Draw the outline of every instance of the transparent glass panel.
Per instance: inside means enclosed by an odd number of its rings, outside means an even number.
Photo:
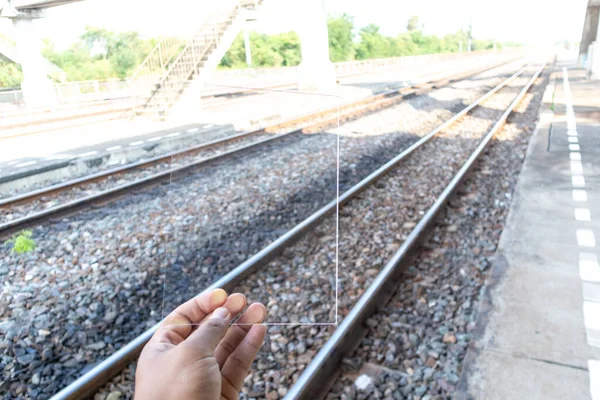
[[[207,135],[210,144],[190,154],[178,154],[171,159],[173,169],[165,200],[169,204],[167,233],[177,252],[168,255],[169,259],[161,274],[164,278],[162,314],[163,318],[180,304],[197,295],[253,257],[329,203],[333,203],[332,213],[315,229],[307,229],[306,234],[266,264],[257,266],[231,290],[245,294],[249,302],[262,301],[269,311],[265,324],[307,323],[316,324],[330,324],[336,322],[337,214],[335,203],[338,193],[339,136],[331,131],[339,126],[340,98],[338,94],[298,91],[293,85],[274,82],[272,77],[246,75],[244,69],[239,76],[217,76],[206,80],[204,84],[191,90],[198,99],[192,121],[186,127],[193,134]],[[305,296],[313,296],[315,306],[295,311],[297,303]],[[314,234],[319,236],[318,245],[313,245]]]

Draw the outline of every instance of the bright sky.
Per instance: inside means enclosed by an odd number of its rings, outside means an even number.
[[[360,27],[370,23],[378,24],[385,35],[395,35],[405,30],[406,22],[413,15],[420,16],[428,33],[445,34],[467,26],[472,21],[474,36],[478,38],[495,38],[502,41],[514,41],[524,43],[550,43],[565,39],[579,42],[581,33],[587,0],[339,0],[324,0],[327,12],[333,14],[347,13],[354,16],[356,25]],[[65,48],[75,41],[84,30],[85,25],[99,26],[116,31],[136,30],[147,36],[186,34],[188,30],[197,28],[198,17],[206,9],[206,5],[218,0],[85,0],[79,3],[50,9],[47,18],[37,21],[41,37],[51,38],[59,48]],[[306,0],[265,0],[265,5],[255,25],[256,30],[272,33],[293,30],[295,25],[293,9]],[[4,19],[0,24],[0,31],[12,37],[10,22]]]

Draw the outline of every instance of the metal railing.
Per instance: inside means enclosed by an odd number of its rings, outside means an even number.
[[[172,61],[179,55],[186,45],[192,38],[188,37],[167,37],[160,40],[154,47],[134,72],[129,79],[132,81],[136,81],[146,76],[151,76],[160,77],[166,73]],[[242,7],[248,4],[253,4],[256,9],[258,0],[247,1],[238,1]]]
[[[151,90],[146,86],[141,88],[138,81],[111,79],[112,80],[71,82],[55,85],[59,104],[55,106],[30,109],[24,107],[22,91],[18,90],[0,91],[0,119],[18,118],[20,114],[26,114],[29,118],[46,116],[69,107],[76,114],[82,106],[104,103],[108,105],[121,100],[126,101],[136,110],[148,101]],[[296,83],[297,67],[282,67],[280,68],[260,68],[227,70],[223,69],[212,71],[209,79],[200,92],[201,96],[212,96],[241,91],[237,87],[257,87],[292,86]],[[469,53],[450,53],[412,56],[334,63],[338,78],[399,68],[418,69],[422,65],[459,60],[466,60],[493,55],[493,51],[482,51]],[[149,85],[156,85],[156,77],[148,75],[137,79],[150,79]],[[191,75],[185,82],[177,82],[182,89],[195,77]],[[524,51],[505,49],[501,53],[505,54]],[[177,96],[172,96],[172,101],[177,100]]]
[[[110,79],[106,80],[93,80],[58,83],[54,85],[58,105],[71,104],[80,104],[97,101],[108,100],[135,96],[136,94],[132,87],[126,80],[120,79]],[[25,107],[23,100],[23,95],[22,90],[16,90],[0,91],[0,104],[4,104],[3,110],[10,109],[17,110]]]
[[[167,70],[155,84],[153,89],[144,106],[159,114],[165,114],[179,97],[191,78],[198,74],[200,69],[217,47],[222,36],[240,15],[243,9],[256,8],[260,1],[256,0],[251,1],[230,0],[222,1],[215,5],[211,13],[206,16],[200,28],[186,44],[169,66]]]
[[[135,81],[146,76],[160,76],[164,75],[173,59],[179,54],[186,42],[186,38],[176,37],[168,37],[160,40],[132,75],[130,80]]]

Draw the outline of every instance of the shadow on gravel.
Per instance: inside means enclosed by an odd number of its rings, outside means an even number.
[[[218,250],[213,253],[207,253],[211,249],[203,248],[194,257],[182,259],[181,263],[189,267],[189,272],[197,271],[198,256],[208,256],[215,261],[212,265],[219,265],[217,269],[219,276],[236,267],[235,263],[229,263],[229,268],[226,268],[227,258],[234,249],[236,240],[255,236],[258,232],[258,239],[243,249],[248,253],[252,253],[261,248],[277,237],[274,233],[281,234],[290,228],[268,223],[270,214],[260,214],[250,220],[248,225],[236,231],[230,231]],[[277,216],[281,215],[283,220],[295,221],[299,222],[325,204],[334,197],[331,190],[336,177],[329,175],[311,179],[303,190],[288,198],[281,199],[274,211]],[[340,171],[341,186],[340,190],[341,194],[349,187],[417,140],[419,136],[405,133],[402,137],[395,140],[395,145],[387,148],[380,148],[371,154],[362,156],[353,168],[347,168]],[[178,294],[169,298],[165,303],[174,306],[180,302],[194,295],[210,283],[202,277],[191,278],[187,276],[181,280],[192,286],[186,288],[178,287],[166,291]],[[539,104],[539,98],[541,91],[538,89],[533,100],[529,103],[527,109],[522,112],[514,112],[509,120],[517,122],[536,111]],[[434,139],[437,145],[444,149],[446,143],[453,142],[454,147],[459,140],[458,147],[464,149],[474,148],[474,143],[479,143],[479,139]],[[290,213],[289,204],[305,204],[300,213],[295,210]],[[516,94],[522,89],[518,88],[507,88],[507,92]],[[434,101],[433,107],[438,107],[446,102]],[[261,301],[269,301],[269,295],[265,292]],[[427,193],[421,193],[417,196],[431,195]],[[435,161],[426,159],[426,164]],[[310,202],[314,207],[305,207]],[[252,251],[252,245],[256,245],[256,250]],[[497,115],[499,110],[491,110]],[[322,196],[326,192],[330,197]],[[341,231],[341,236],[346,233]],[[381,184],[384,178],[376,186]],[[546,86],[543,82],[541,87]],[[354,140],[348,138],[344,140]]]
[[[247,221],[239,220],[235,224],[219,228],[218,235],[207,241],[193,244],[178,255],[178,265],[170,272],[164,292],[169,294],[165,300],[165,309],[171,309],[186,299],[192,297],[215,280],[225,274],[335,198],[336,192],[336,172],[334,163],[332,168],[318,176],[311,177],[300,190],[291,195],[278,198],[276,203],[270,203],[268,209],[257,214]],[[340,170],[340,193],[342,193],[419,139],[417,135],[396,132],[389,135],[388,144],[361,156],[347,167]],[[345,143],[358,140],[369,140],[341,137],[342,160]],[[153,279],[164,279],[154,275]],[[325,135],[333,140],[335,136]]]
[[[267,211],[258,214],[245,223],[241,221],[220,231],[218,238],[204,242],[191,243],[179,254],[176,265],[169,269],[164,302],[165,310],[171,310],[182,302],[196,295],[211,283],[231,270],[301,221],[335,198],[335,169],[321,176],[312,177],[302,190],[289,197],[283,197]],[[419,139],[417,135],[406,134],[395,140],[393,145],[363,156],[349,168],[340,171],[340,192],[342,193],[361,179]],[[458,140],[436,139],[436,144],[443,148],[446,142],[451,142],[454,147]],[[470,148],[473,144],[474,140],[460,140],[459,148]],[[268,290],[264,291],[257,300],[268,301]],[[379,189],[386,188],[381,180],[376,185]],[[265,282],[265,288],[273,283]],[[164,279],[154,275],[153,279]],[[426,165],[433,160],[425,160]],[[302,258],[309,255],[302,253]],[[280,278],[274,277],[274,282]]]
[[[56,275],[40,281],[32,280],[31,291],[42,305],[36,316],[13,328],[2,327],[8,330],[8,363],[4,368],[3,381],[12,386],[51,394],[129,341],[159,319],[163,294],[162,280],[164,271],[159,269],[160,261],[168,258],[169,253],[159,253],[147,259],[134,259],[129,249],[120,254],[116,252],[102,260],[97,280],[83,288],[78,280],[93,276],[91,272],[57,270]],[[165,308],[170,308],[196,294],[332,199],[335,188],[335,169],[321,175],[306,177],[301,189],[291,195],[275,197],[268,206],[248,218],[212,226],[213,231],[203,236],[183,235],[181,240],[167,243],[176,256],[168,270],[175,283],[166,287]],[[340,171],[342,191],[368,174],[419,138],[414,133],[397,133]],[[66,235],[84,236],[84,222],[89,219],[100,219],[131,204],[155,200],[154,197],[167,195],[164,185],[121,200],[91,212],[75,216],[46,227],[36,228],[36,234],[50,236],[69,229]],[[292,137],[279,143],[211,166],[192,176],[173,182],[173,189],[183,196],[189,183],[199,176],[210,177],[226,165],[241,165],[251,159],[279,152],[282,146],[308,143],[310,138]],[[11,305],[1,304],[5,320],[16,319],[19,312],[29,318],[32,302],[28,295],[13,299]],[[471,148],[473,140],[437,139],[440,148]],[[7,270],[15,268],[27,283],[25,267],[32,265],[12,260]],[[142,236],[144,226],[139,226],[132,236],[140,235],[141,246],[161,234]],[[425,188],[409,194],[417,200],[429,199],[433,194]],[[44,249],[36,261],[42,264],[45,258],[55,256],[59,249]],[[28,366],[11,362],[13,356],[24,356],[26,352]],[[427,170],[436,160],[432,156],[418,167]],[[135,273],[144,273],[144,278],[137,282],[128,278]],[[44,373],[42,383],[33,383],[32,375]],[[97,254],[110,253],[108,247],[93,247]],[[378,185],[379,190],[386,191],[385,178]],[[526,112],[530,112],[540,100],[531,102]],[[362,139],[344,138],[345,143],[358,142]],[[52,334],[40,336],[40,329],[48,329]],[[281,274],[276,279],[285,280],[286,276]],[[349,253],[341,248],[342,256]],[[347,234],[348,230],[342,230],[341,235]],[[342,280],[342,286],[350,283]]]

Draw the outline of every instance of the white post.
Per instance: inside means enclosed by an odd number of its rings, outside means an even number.
[[[468,40],[467,51],[469,54],[472,50],[472,39],[470,38]]]
[[[493,45],[493,51],[496,52],[497,48],[497,43],[495,39],[494,38]]]
[[[463,44],[462,39],[459,43],[459,52],[462,53],[463,51]]]
[[[27,107],[50,106],[56,104],[56,95],[53,84],[47,76],[44,66],[44,61],[41,52],[42,44],[36,32],[33,19],[26,16],[20,16],[12,20],[15,28],[16,36],[16,47],[19,55],[21,67],[23,72],[23,80],[21,86],[25,103]]]
[[[588,52],[588,63],[590,71],[590,79],[595,80],[600,80],[600,47],[599,49],[600,43],[600,16],[599,14],[598,28],[595,42],[590,46],[590,50]]]
[[[311,91],[330,92],[335,89],[336,81],[335,67],[331,62],[329,56],[329,46],[326,13],[324,6],[324,0],[302,0],[297,8],[296,19],[299,23],[298,32],[301,42],[301,49],[302,61],[298,68],[298,89],[304,91]]]

